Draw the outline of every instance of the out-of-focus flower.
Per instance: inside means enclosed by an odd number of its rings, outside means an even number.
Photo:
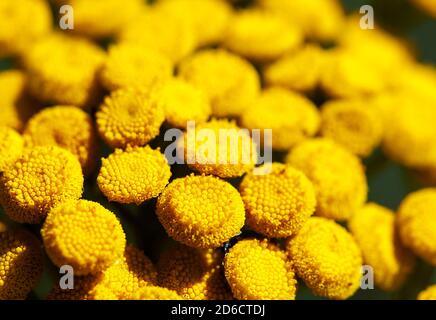
[[[424,290],[420,292],[417,299],[420,300],[436,300],[436,285],[431,285]]]

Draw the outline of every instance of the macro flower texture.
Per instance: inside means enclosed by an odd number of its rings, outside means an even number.
[[[0,0],[0,300],[228,300],[395,299],[436,300],[436,47],[427,40],[436,38],[436,4],[425,0],[387,1],[312,0]],[[373,12],[358,10],[369,4]]]

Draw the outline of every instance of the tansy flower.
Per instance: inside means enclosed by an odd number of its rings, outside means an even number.
[[[206,95],[202,91],[183,80],[175,78],[174,79],[167,81],[160,86],[157,86],[156,93],[156,98],[162,106],[165,112],[165,119],[170,125],[180,128],[186,128],[188,121],[194,121],[197,123],[205,122],[209,117],[211,113],[211,108],[210,103]]]
[[[413,269],[415,260],[414,256],[404,247],[399,238],[395,225],[395,217],[392,211],[379,205],[373,203],[369,203],[355,213],[348,223],[350,231],[361,249],[365,264],[369,265],[373,268],[376,285],[385,291],[392,291],[398,289],[404,282]]]
[[[96,114],[96,121],[99,134],[108,145],[114,148],[124,148],[129,145],[134,146],[143,146],[159,134],[160,125],[164,122],[165,117],[163,108],[152,95],[141,90],[131,89],[121,89],[111,93],[111,95],[106,98]]]
[[[98,186],[103,193],[110,201],[114,201],[122,203],[134,203],[138,205],[147,200],[158,196],[168,183],[171,173],[170,168],[164,155],[158,150],[154,150],[147,146],[141,147],[127,148],[125,151],[118,149],[106,158],[102,158],[102,165],[97,180]]]
[[[74,105],[83,107],[94,104],[99,95],[99,84],[97,80],[97,74],[103,62],[104,56],[104,52],[97,46],[83,39],[70,37],[60,34],[53,34],[35,43],[26,53],[24,60],[29,76],[29,89],[32,95],[43,101],[59,104]]]
[[[84,180],[79,162],[76,157],[69,152],[61,148],[53,146],[42,146],[28,149],[21,155],[21,157],[5,170],[0,178],[0,201],[9,217],[15,221],[22,223],[40,223],[51,209],[67,200],[74,200],[80,198],[82,194]]]
[[[52,26],[52,15],[47,1],[41,0],[20,0],[18,4],[15,0],[4,0],[0,2],[0,30],[3,30],[0,34],[0,56],[22,54],[29,48],[34,41],[49,33]],[[28,25],[31,20],[31,26]]]
[[[313,217],[307,222],[296,236],[288,240],[287,249],[292,259],[297,275],[301,277],[314,294],[333,299],[345,299],[351,296],[358,288],[360,284],[362,259],[360,250],[352,236],[342,227],[333,221],[319,217]]]
[[[223,258],[223,254],[217,249],[197,249],[184,246],[178,244],[167,250],[161,256],[158,263],[158,280],[160,285],[169,289],[176,291],[182,298],[192,300],[231,300],[233,297],[224,276],[222,264]]]
[[[397,214],[397,223],[402,242],[417,255],[432,265],[436,267],[436,189],[432,188],[427,188],[411,193],[402,201]]]
[[[8,127],[0,126],[0,172],[4,171],[8,165],[10,165],[16,160],[17,160],[23,151],[24,142],[22,136],[14,130]]]
[[[300,30],[290,24],[286,20],[279,16],[264,11],[256,10],[247,10],[238,13],[231,19],[226,31],[223,43],[228,49],[249,59],[257,61],[268,61],[276,59],[285,53],[295,48],[301,44],[303,40],[303,36]]]
[[[431,285],[424,290],[420,292],[417,299],[420,300],[436,300],[436,285]]]
[[[312,91],[318,86],[323,68],[324,58],[324,51],[317,45],[313,44],[309,44],[302,48],[286,55],[265,67],[264,74],[265,82],[271,86],[281,86],[293,90],[305,92]]]
[[[215,248],[220,246],[231,238],[237,235],[244,224],[245,218],[243,202],[237,190],[229,183],[213,176],[197,176],[191,175],[186,177],[173,180],[166,188],[158,198],[157,207],[157,216],[169,235],[176,240],[192,247],[203,248]]]
[[[185,158],[190,168],[203,174],[212,174],[223,178],[238,177],[253,169],[257,159],[257,152],[255,143],[251,138],[248,131],[244,131],[236,125],[233,121],[213,119],[206,123],[200,124],[195,127],[195,135],[188,131],[177,141],[180,152],[184,152]]]
[[[155,286],[146,286],[135,292],[130,296],[129,300],[182,300],[182,298],[174,291],[166,288]]]
[[[45,248],[48,255],[56,266],[68,265],[72,266],[76,275],[80,275],[95,274],[105,269],[122,257],[125,249],[126,243],[125,235],[121,225],[116,216],[112,212],[95,202],[84,200],[72,200],[64,202],[50,211],[41,230],[41,234],[43,239]]]
[[[245,239],[236,243],[225,257],[224,265],[225,271],[225,275],[235,297],[240,300],[291,300],[295,299],[296,289],[297,284],[292,266],[285,252],[281,251],[280,248],[267,240]]]
[[[24,135],[27,146],[59,146],[69,151],[77,157],[85,174],[88,175],[93,169],[97,159],[98,145],[98,136],[91,118],[85,111],[73,106],[56,106],[44,109],[32,117],[27,124],[24,131]]]
[[[320,117],[316,106],[308,99],[298,93],[292,92],[282,88],[276,87],[266,89],[257,100],[255,100],[249,109],[245,110],[241,117],[241,125],[246,128],[253,129],[272,129],[272,148],[278,150],[288,150],[297,143],[316,134],[319,128],[320,122]]]
[[[321,117],[322,121],[321,130],[321,135],[333,140],[355,154],[364,157],[369,156],[376,147],[381,143],[383,131],[383,115],[375,106],[371,106],[368,101],[361,99],[346,99],[344,100],[329,101],[322,106]]]
[[[421,0],[411,0],[412,3],[416,6],[423,10],[425,12],[433,17],[436,17],[436,3],[432,2],[433,1]]]
[[[224,36],[225,29],[229,22],[232,13],[232,9],[229,4],[222,0],[164,0],[157,2],[156,6],[157,10],[162,11],[175,16],[186,21],[186,23],[190,25],[199,46],[205,46],[215,44],[220,42]]]
[[[339,220],[345,220],[351,217],[355,211],[359,209],[365,202],[367,198],[367,184],[363,166],[358,158],[339,145],[325,138],[318,138],[303,142],[295,147],[287,157],[287,162],[304,173],[310,179],[314,186],[316,192],[317,204],[316,214],[323,217]]]
[[[0,300],[8,300],[25,299],[28,294],[36,285],[42,273],[43,265],[42,252],[39,241],[33,235],[26,231],[18,229],[0,232]]]
[[[393,89],[392,92],[397,95],[409,97],[409,99],[418,99],[423,101],[419,103],[427,103],[434,104],[436,100],[436,94],[434,89],[436,86],[436,66],[413,63],[404,64],[390,83]]]
[[[260,89],[260,79],[254,67],[246,61],[239,57],[223,50],[206,50],[195,54],[181,62],[179,69],[179,76],[205,92],[210,100],[212,105],[212,111],[215,116],[236,116],[249,107],[259,93]]]
[[[109,90],[114,90],[122,88],[133,87],[147,89],[152,86],[170,78],[172,74],[172,64],[166,57],[159,53],[152,50],[142,48],[132,45],[122,44],[120,45],[114,45],[109,48],[109,52],[102,69],[100,77],[103,85]]]
[[[315,192],[312,184],[304,174],[288,165],[277,163],[272,164],[271,172],[263,174],[255,174],[250,172],[244,177],[239,189],[246,208],[247,220],[247,225],[252,229],[266,236],[276,238],[291,236],[298,232],[315,210],[316,205]],[[268,165],[265,165],[258,170],[264,170],[268,169]]]

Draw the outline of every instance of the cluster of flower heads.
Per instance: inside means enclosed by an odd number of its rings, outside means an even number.
[[[44,254],[55,267],[72,266],[75,275],[74,290],[62,289],[56,280],[47,299],[295,299],[302,281],[316,295],[333,299],[349,299],[360,286],[362,264],[373,266],[376,286],[388,292],[399,289],[414,269],[416,257],[436,267],[436,188],[426,188],[408,195],[395,212],[367,200],[368,187],[363,159],[380,146],[388,157],[425,177],[427,183],[436,183],[436,69],[418,63],[406,43],[377,27],[373,30],[361,30],[357,16],[346,16],[338,0],[258,0],[243,9],[226,0],[158,0],[151,6],[140,0],[119,1],[57,0],[4,0],[0,2],[0,55],[14,58],[19,68],[0,72],[0,204],[8,219],[0,225],[0,299],[25,299],[41,278]],[[187,122],[194,120],[198,128],[217,132],[221,129],[272,129],[272,141],[258,141],[283,156],[256,168],[255,160],[240,164],[245,152],[216,154],[216,158],[236,158],[238,163],[189,163],[183,175],[175,174],[177,163],[171,166],[159,146],[163,147],[162,132],[167,128],[187,129]],[[160,256],[154,262],[130,242],[119,207],[130,204],[141,210],[145,202],[154,206],[154,213],[173,243],[160,249]],[[74,29],[63,32],[54,27],[49,5],[56,7],[69,3],[74,9]],[[418,299],[436,299],[435,285],[420,293]],[[434,17],[436,8],[427,1],[413,1]],[[238,144],[256,145],[249,133],[236,136]],[[92,186],[97,196],[84,195],[84,183]],[[98,45],[100,39],[113,39],[107,50]],[[176,143],[179,150],[189,137],[183,134]],[[111,211],[102,198],[116,204]],[[195,148],[202,148],[202,141],[195,141]],[[111,151],[104,155],[101,146]]]

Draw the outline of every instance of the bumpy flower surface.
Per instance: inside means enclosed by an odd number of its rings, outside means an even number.
[[[404,282],[414,267],[415,259],[409,250],[404,247],[399,238],[395,225],[395,217],[392,211],[379,205],[373,203],[369,203],[355,213],[348,223],[349,229],[354,238],[361,249],[365,264],[370,265],[374,271],[375,282],[377,286],[386,291],[392,291],[398,289]]]
[[[18,159],[23,151],[24,141],[21,135],[14,130],[8,127],[0,126],[0,172],[3,172],[7,166],[11,165],[14,161]]]
[[[97,80],[97,74],[104,60],[104,52],[97,46],[83,39],[76,38],[58,34],[52,34],[37,42],[26,53],[24,59],[25,65],[28,71],[29,79],[29,90],[34,96],[43,101],[53,103],[69,105],[75,105],[83,107],[94,103],[99,95],[99,84]]]
[[[301,49],[286,55],[267,66],[264,70],[264,77],[267,84],[271,86],[281,86],[293,90],[305,92],[312,91],[318,86],[323,68],[324,58],[324,51],[318,46],[313,44],[309,44]]]
[[[161,82],[170,78],[172,74],[172,65],[170,61],[161,54],[152,50],[147,50],[133,45],[123,44],[110,46],[108,56],[102,68],[100,77],[102,83],[106,89],[113,90],[130,87],[148,88],[153,85]]]
[[[128,146],[143,146],[159,134],[160,126],[164,121],[165,117],[163,108],[152,95],[141,90],[128,88],[130,89],[122,89],[112,92],[110,96],[106,97],[103,103],[96,114],[96,121],[99,134],[108,145],[114,148],[124,148]]]
[[[290,166],[274,162],[271,166],[265,165],[258,169],[257,174],[249,173],[244,177],[239,189],[246,208],[247,224],[250,228],[268,237],[279,238],[293,235],[299,231],[303,225],[314,212],[316,205],[316,201],[314,187],[307,177],[300,171]],[[258,174],[263,171],[265,174]]]
[[[106,158],[102,159],[102,165],[97,180],[98,186],[105,196],[111,201],[123,203],[134,203],[138,205],[147,200],[158,196],[168,183],[171,176],[170,168],[164,155],[158,150],[154,150],[148,146],[142,147],[127,148],[125,151],[118,149]]]
[[[298,93],[292,92],[282,88],[276,87],[266,89],[256,101],[242,114],[241,123],[243,127],[251,129],[272,129],[272,148],[279,150],[288,150],[297,143],[316,134],[320,125],[320,117],[316,106],[308,99]]]
[[[235,116],[240,115],[242,111],[248,108],[260,92],[260,79],[254,67],[245,60],[237,56],[222,50],[206,50],[195,54],[181,62],[179,69],[179,76],[205,92],[210,100],[213,114],[217,116]]]
[[[295,299],[297,281],[290,261],[285,252],[281,251],[279,247],[266,240],[249,239],[245,239],[236,243],[225,257],[224,263],[225,275],[233,293],[234,297],[240,300],[291,300]]]
[[[43,265],[42,251],[39,242],[33,235],[26,231],[18,229],[0,232],[0,300],[24,299],[37,283],[42,273]]]
[[[23,0],[18,3],[13,0],[5,0],[0,2],[0,30],[3,30],[0,34],[0,56],[20,54],[27,50],[34,41],[49,33],[52,25],[52,18],[49,5],[45,0]],[[32,26],[29,28],[29,21],[32,21]]]
[[[131,295],[129,300],[182,300],[182,299],[175,291],[167,289],[167,288],[155,286],[147,286],[143,288],[142,288],[136,292]]]
[[[125,249],[126,243],[125,235],[121,225],[116,216],[112,212],[95,202],[84,200],[73,200],[65,202],[51,210],[48,215],[41,230],[46,252],[56,266],[68,265],[72,266],[76,275],[80,275],[95,274],[105,269],[122,257]]]
[[[229,183],[212,176],[197,176],[191,175],[186,177],[173,180],[166,188],[158,198],[157,209],[157,214],[160,221],[169,235],[176,240],[191,247],[206,248],[215,248],[220,246],[231,238],[237,235],[244,224],[245,218],[244,205],[238,191]]]
[[[383,116],[376,108],[369,106],[367,100],[351,100],[340,100],[327,102],[322,106],[321,117],[322,121],[321,130],[321,135],[335,141],[353,153],[359,156],[365,157],[371,154],[374,149],[381,143],[383,132]]]
[[[337,220],[346,220],[352,216],[354,212],[360,208],[366,201],[368,188],[363,166],[358,158],[342,147],[334,142],[325,138],[316,138],[318,139],[307,140],[296,146],[288,156],[286,162],[305,173],[315,187],[317,201],[316,215]]]
[[[417,299],[420,300],[436,300],[436,285],[431,285],[424,290],[420,292]]]
[[[208,98],[202,91],[183,80],[175,78],[166,82],[157,88],[155,95],[159,103],[163,108],[165,112],[165,119],[170,125],[180,128],[186,128],[188,121],[194,121],[197,123],[201,123],[207,121],[211,113],[211,107]]]
[[[427,188],[409,194],[401,203],[397,216],[397,223],[401,239],[405,246],[409,248],[417,255],[435,267],[436,265],[436,188]]]
[[[195,34],[196,40],[199,46],[204,46],[218,43],[222,40],[232,12],[230,5],[221,0],[165,0],[157,2],[157,9],[183,19],[191,26],[192,30]]]
[[[253,169],[257,159],[257,155],[256,144],[251,138],[248,132],[243,130],[236,125],[233,121],[212,119],[211,121],[195,126],[195,133],[189,131],[182,136],[177,142],[180,153],[184,153],[185,159],[189,167],[194,170],[203,174],[212,174],[223,178],[238,177]]]
[[[360,249],[351,235],[342,226],[331,220],[319,217],[311,217],[295,237],[289,239],[287,245],[287,249],[292,259],[296,273],[306,284],[310,288],[314,294],[333,299],[345,299],[351,296],[358,288],[360,284],[362,260]]]
[[[32,117],[26,125],[24,132],[25,141],[27,146],[48,146],[52,145],[61,147],[69,151],[77,157],[82,167],[84,174],[88,175],[93,169],[97,159],[98,137],[91,118],[85,111],[73,106],[56,106],[44,109]]]
[[[223,255],[219,249],[197,249],[188,247],[181,245],[175,245],[162,254],[159,260],[158,265],[159,276],[158,277],[159,285],[175,291],[184,299],[195,300],[231,300],[233,297],[229,287],[224,276],[222,264],[223,260]]]
[[[249,59],[257,61],[268,61],[273,60],[294,49],[302,43],[303,37],[301,30],[293,26],[280,16],[259,10],[247,10],[236,14],[231,20],[226,31],[223,43],[228,49]]]
[[[4,172],[0,179],[0,201],[9,217],[15,221],[22,223],[40,223],[51,209],[67,200],[74,200],[80,198],[82,194],[84,180],[79,162],[76,157],[66,150],[53,146],[42,146],[28,149],[10,166]]]

